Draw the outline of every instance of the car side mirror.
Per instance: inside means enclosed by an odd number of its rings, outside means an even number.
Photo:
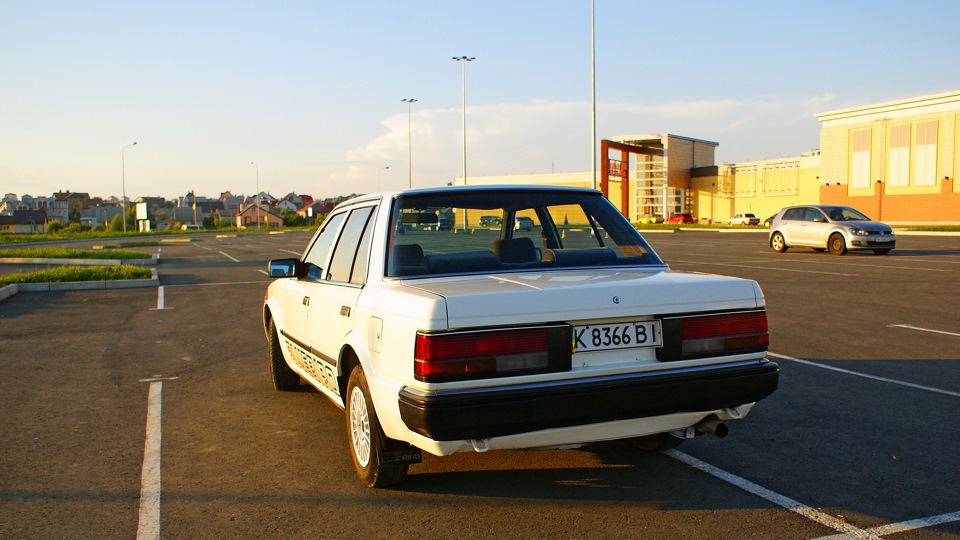
[[[825,223],[828,221],[824,218],[822,217],[818,217],[814,219],[814,222],[821,223]]]
[[[302,266],[298,259],[290,258],[286,259],[269,260],[268,267],[268,273],[271,278],[294,277],[298,276],[300,273],[299,271]]]

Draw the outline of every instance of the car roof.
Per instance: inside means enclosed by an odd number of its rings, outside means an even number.
[[[797,208],[816,208],[820,209],[827,208],[835,208],[839,207],[846,208],[853,208],[842,204],[807,204],[805,205],[798,205],[785,207],[784,209]]]
[[[603,195],[599,190],[587,188],[516,184],[500,184],[494,185],[442,186],[437,187],[417,188],[395,191],[387,191],[362,195],[339,203],[335,209],[350,205],[388,198],[400,198],[408,196],[415,196],[437,194],[477,192],[481,193],[500,192],[532,192],[555,193],[578,193],[586,195]]]

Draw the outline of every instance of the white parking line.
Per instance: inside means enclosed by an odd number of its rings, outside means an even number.
[[[843,533],[847,537],[879,540],[880,536],[860,529],[822,512],[794,500],[753,483],[745,479],[711,465],[703,461],[673,449],[664,451],[664,454],[713,476],[786,509],[797,513],[806,518]]]
[[[960,260],[950,260],[949,261],[950,257],[957,258],[955,256],[944,255],[943,258],[931,259],[920,258],[910,257],[909,260],[913,262],[928,262],[940,264],[960,264]]]
[[[268,280],[260,280],[256,281],[227,282],[201,283],[197,283],[173,285],[169,285],[166,287],[196,287],[219,286],[245,285],[248,284],[266,284],[271,282]]]
[[[960,511],[897,523],[885,525],[865,530],[866,532],[878,536],[882,536],[904,532],[922,528],[930,527],[942,524],[960,521]],[[856,537],[846,534],[835,535],[820,537],[814,540],[842,540]]]
[[[897,380],[844,369],[814,362],[768,352],[768,356],[829,370],[865,378],[873,380],[895,384],[921,390],[937,393],[954,397],[960,397],[960,392],[955,392],[947,390],[919,385],[912,383]]]
[[[693,261],[668,261],[668,265],[679,264],[712,265],[719,266],[725,266],[738,268],[759,269],[787,272],[805,273],[854,277],[859,274],[842,273],[819,271],[778,268],[766,266],[711,262]]]
[[[301,252],[299,252],[283,249],[278,250],[280,251],[296,255],[298,256],[301,255]]]
[[[240,262],[239,260],[226,253],[222,251],[219,252],[219,253],[230,259],[235,262]]]
[[[174,309],[171,307],[165,307],[165,286],[158,286],[158,290],[157,307],[155,308],[151,308],[151,310],[165,310]]]
[[[892,266],[888,264],[879,264],[848,262],[838,261],[836,257],[819,256],[815,258],[805,259],[795,258],[787,256],[781,259],[784,262],[808,264],[843,266],[849,266],[865,268],[896,269],[938,272],[953,272],[953,269],[934,268],[930,268],[910,266]],[[766,253],[757,251],[756,253]]]
[[[904,324],[892,324],[887,327],[894,328],[902,328],[920,331],[935,333],[952,336],[960,337],[960,333],[956,333],[924,328],[916,327],[910,325]]]
[[[268,272],[262,269],[258,269],[258,273],[259,272],[265,275],[269,276]]]
[[[161,401],[162,381],[152,381],[149,387],[144,453],[141,476],[141,486],[139,516],[137,536],[137,540],[160,539],[160,501],[161,487],[160,474],[161,452]]]

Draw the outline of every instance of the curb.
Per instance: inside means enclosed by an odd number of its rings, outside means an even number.
[[[137,259],[63,259],[41,258],[0,258],[0,264],[42,264],[82,266],[119,266],[124,264],[134,266],[156,266],[158,258],[155,254],[149,258]]]
[[[159,287],[159,280],[157,271],[154,267],[151,278],[147,279],[113,280],[74,282],[25,283],[8,285],[0,288],[0,302],[20,292],[37,292],[60,291],[89,290],[102,290]]]

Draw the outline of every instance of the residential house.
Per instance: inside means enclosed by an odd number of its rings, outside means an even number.
[[[274,207],[276,211],[284,210],[288,210],[294,212],[299,209],[299,205],[288,199],[283,199],[278,202]]]
[[[46,211],[42,210],[15,210],[12,215],[6,216],[0,216],[0,232],[19,234],[36,234],[45,233],[47,229],[47,218]]]
[[[123,213],[123,208],[119,206],[101,204],[84,209],[81,213],[81,224],[93,228],[101,224],[109,225],[115,217]],[[50,210],[47,215],[50,216]]]
[[[257,228],[259,219],[260,227],[269,228],[278,228],[283,226],[284,222],[282,216],[266,205],[261,205],[258,212],[257,205],[251,205],[245,207],[236,218],[236,223],[238,228]]]
[[[68,206],[68,212],[75,209],[80,211],[91,205],[89,193],[78,192],[62,191],[53,193],[53,198],[57,201],[66,202]]]

